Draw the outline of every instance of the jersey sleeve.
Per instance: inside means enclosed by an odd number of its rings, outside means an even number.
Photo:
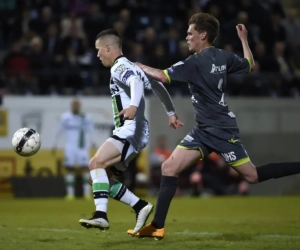
[[[180,61],[176,63],[167,69],[163,71],[166,76],[167,76],[168,80],[169,83],[174,82],[188,82],[189,80],[189,76],[195,72],[196,68],[196,64],[195,64],[193,59],[191,55],[190,57],[183,61]]]
[[[246,58],[242,58],[235,54],[231,52],[229,54],[228,52],[227,63],[227,70],[228,74],[238,74],[247,73],[251,71],[250,64],[250,59]]]

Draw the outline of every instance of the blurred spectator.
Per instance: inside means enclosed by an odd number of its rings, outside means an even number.
[[[269,22],[265,23],[262,28],[261,33],[261,40],[263,40],[266,45],[266,50],[268,54],[271,54],[273,50],[275,42],[285,42],[286,40],[286,31],[282,23],[282,18],[280,14],[281,13],[274,12],[272,13],[271,13]]]
[[[62,64],[63,66],[65,81],[64,85],[68,90],[70,94],[77,94],[79,90],[83,89],[82,81],[80,75],[80,66],[76,52],[72,47],[67,48],[67,52]]]
[[[156,32],[153,27],[149,27],[147,28],[146,28],[143,34],[142,42],[144,49],[146,57],[147,56],[151,56],[158,42],[158,38],[156,34]]]
[[[2,68],[4,71],[4,81],[6,82],[9,92],[20,94],[28,94],[31,86],[32,74],[32,70],[30,62],[30,58],[23,52],[20,41],[15,41],[11,46],[10,50],[4,58]]]
[[[151,182],[153,186],[158,188],[160,184],[161,172],[161,166],[164,161],[168,158],[169,158],[172,152],[167,146],[167,138],[163,135],[161,135],[157,137],[155,146],[154,150],[150,155],[150,164],[151,178]]]
[[[231,76],[228,93],[235,95],[261,96],[265,95],[298,97],[300,66],[300,27],[295,10],[290,6],[286,16],[280,0],[237,0],[231,1],[209,0],[178,0],[175,5],[173,0],[158,1],[134,0],[123,1],[119,0],[100,1],[71,0],[53,1],[6,1],[0,7],[1,18],[0,27],[0,50],[6,50],[18,39],[21,43],[21,50],[29,54],[31,49],[31,41],[36,37],[42,37],[43,51],[47,56],[47,77],[63,89],[64,84],[71,86],[67,81],[72,78],[64,78],[62,63],[70,62],[69,47],[75,54],[80,77],[82,82],[80,86],[91,88],[89,93],[99,93],[108,94],[109,92],[97,89],[106,86],[110,72],[101,65],[94,52],[94,44],[96,35],[102,30],[108,28],[115,28],[123,38],[123,53],[132,60],[149,64],[157,68],[164,68],[186,58],[189,54],[184,44],[186,35],[188,20],[192,14],[202,11],[212,14],[220,21],[220,33],[215,42],[216,46],[238,54],[242,56],[242,48],[235,29],[236,23],[243,23],[247,26],[249,44],[253,50],[260,69],[250,76],[242,79],[237,76]],[[177,85],[168,87],[172,94],[184,95],[188,93],[183,86]],[[256,84],[251,84],[251,89],[241,88],[242,80],[248,81],[254,80]],[[285,44],[284,55],[279,55],[282,49],[279,44]],[[50,91],[42,88],[31,92],[41,91],[46,94]],[[264,86],[270,86],[269,92]],[[259,89],[260,94],[254,92]],[[58,94],[64,93],[59,90]]]
[[[62,18],[61,23],[60,21],[61,33],[61,38],[70,37],[74,32],[75,29],[76,31],[76,36],[80,37],[81,38],[85,38],[85,33],[84,31],[82,18],[78,17],[76,13],[77,12],[70,12],[66,17]]]
[[[88,41],[88,45],[92,48],[96,47],[95,46],[95,39],[98,33],[105,28],[105,16],[101,9],[101,7],[96,3],[91,3],[89,6],[87,15],[83,17],[83,26],[87,36]]]
[[[148,63],[148,62],[147,58],[144,53],[144,48],[142,44],[137,42],[135,42],[131,44],[131,52],[128,57],[131,61],[135,62],[139,62],[147,65]]]
[[[173,57],[178,53],[178,49],[179,35],[177,30],[175,30],[177,29],[173,27],[169,29],[167,37],[164,42],[164,49],[169,56]]]
[[[47,29],[50,24],[56,22],[56,19],[53,14],[52,11],[51,7],[47,6],[46,6],[41,10],[41,14],[35,19],[31,21],[31,28],[36,34],[41,35],[43,36],[45,33]]]
[[[70,28],[70,32],[69,33],[62,41],[62,47],[63,51],[67,52],[68,51],[69,53],[69,48],[72,48],[73,52],[77,55],[83,55],[85,51],[84,46],[84,41],[82,37],[83,36],[80,36],[77,25],[73,23]]]
[[[46,70],[49,65],[49,58],[43,52],[43,43],[41,38],[37,36],[32,39],[30,49],[30,55],[29,53],[30,63],[31,67],[34,74],[34,79],[35,83],[40,90],[40,93],[44,94],[48,93],[43,90],[47,91],[48,89],[49,81],[48,83],[49,78],[46,75]]]
[[[211,191],[213,195],[236,195],[234,194],[243,195],[247,195],[249,190],[249,184],[245,181],[224,161],[222,157],[215,153],[211,153],[208,157],[206,157],[203,161],[198,163],[194,172],[190,176],[190,182],[193,186],[193,191],[192,195],[196,196],[203,195],[204,188]]]
[[[153,51],[151,56],[149,58],[149,66],[155,67],[157,68],[164,69],[169,68],[172,63],[172,62],[168,56],[163,45],[164,44],[158,43],[155,47]]]

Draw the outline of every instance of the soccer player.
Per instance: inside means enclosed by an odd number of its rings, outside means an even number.
[[[265,181],[272,178],[277,178],[300,173],[300,162],[271,163],[263,166],[255,167],[251,161],[240,139],[238,125],[234,113],[230,111],[225,101],[224,91],[228,74],[243,74],[249,72],[254,66],[254,60],[247,41],[247,31],[244,25],[238,24],[236,28],[243,47],[244,59],[235,54],[214,47],[213,43],[219,32],[219,23],[217,19],[206,13],[197,13],[190,18],[186,38],[189,50],[194,53],[185,60],[177,63],[165,70],[156,69],[137,63],[144,72],[153,78],[164,83],[173,83],[188,84],[192,96],[191,100],[194,108],[196,124],[190,132],[179,144],[172,154],[162,165],[162,174],[160,190],[158,197],[154,219],[139,232],[135,230],[128,230],[128,234],[144,237],[164,238],[165,233],[164,226],[169,207],[176,190],[179,173],[213,151],[219,154],[249,183],[256,183]]]
[[[78,163],[82,170],[83,188],[83,194],[84,198],[88,200],[92,199],[91,192],[91,188],[89,182],[89,172],[88,165],[90,158],[90,147],[93,143],[94,124],[90,117],[81,111],[81,106],[79,100],[74,99],[71,104],[71,111],[66,112],[61,115],[61,119],[59,123],[54,142],[54,145],[52,150],[54,154],[55,153],[58,140],[64,133],[65,137],[64,160],[64,164],[66,171],[65,178],[66,192],[67,194],[65,198],[68,200],[73,200],[75,197],[75,190],[74,186],[75,182],[75,167]]]
[[[145,109],[144,88],[152,90],[162,102],[169,117],[169,125],[175,129],[179,128],[183,125],[178,119],[171,99],[163,84],[148,78],[142,70],[133,63],[128,60],[122,53],[122,41],[120,36],[115,30],[109,29],[101,32],[96,36],[95,46],[98,52],[98,56],[104,66],[111,67],[111,75],[110,86],[114,119],[115,129],[112,136],[103,143],[89,163],[90,175],[91,175],[96,211],[91,219],[81,219],[78,223],[87,228],[98,228],[101,230],[105,230],[109,228],[109,222],[107,216],[107,212],[108,196],[120,201],[131,206],[134,210],[136,214],[136,223],[135,230],[139,231],[144,225],[148,217],[153,209],[153,205],[137,197],[125,187],[122,183],[110,178],[113,175],[118,175],[125,171],[130,161],[147,145],[149,138],[149,130],[148,123],[144,114]]]

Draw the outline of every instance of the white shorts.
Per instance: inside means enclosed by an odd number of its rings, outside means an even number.
[[[88,167],[90,158],[90,154],[88,149],[69,148],[66,148],[64,154],[64,166],[67,167],[73,167],[77,166],[84,167]]]
[[[127,121],[124,126],[118,128],[113,131],[113,135],[107,140],[114,144],[119,150],[121,154],[121,162],[115,165],[111,169],[115,169],[122,172],[126,170],[130,161],[135,158],[140,151],[147,146],[149,139],[149,129],[148,122],[143,122],[137,123],[134,121]]]

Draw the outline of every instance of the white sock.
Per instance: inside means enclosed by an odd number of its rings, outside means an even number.
[[[89,181],[90,173],[88,172],[84,172],[82,176],[83,182],[83,195],[86,196],[92,195],[91,194],[91,184],[90,186]]]
[[[116,200],[120,201],[132,207],[137,203],[140,199],[129,190],[127,189],[125,185],[121,183],[114,179],[111,179],[110,182],[110,187],[109,196]]]
[[[106,171],[107,170],[99,168],[97,169],[91,170],[90,173],[93,183],[93,188],[94,200],[96,207],[96,211],[101,211],[106,213],[107,211],[108,198],[109,186],[109,182]]]
[[[67,195],[72,196],[76,195],[75,194],[75,190],[74,186],[75,182],[75,177],[74,173],[68,173],[65,175],[65,179],[66,191]]]

